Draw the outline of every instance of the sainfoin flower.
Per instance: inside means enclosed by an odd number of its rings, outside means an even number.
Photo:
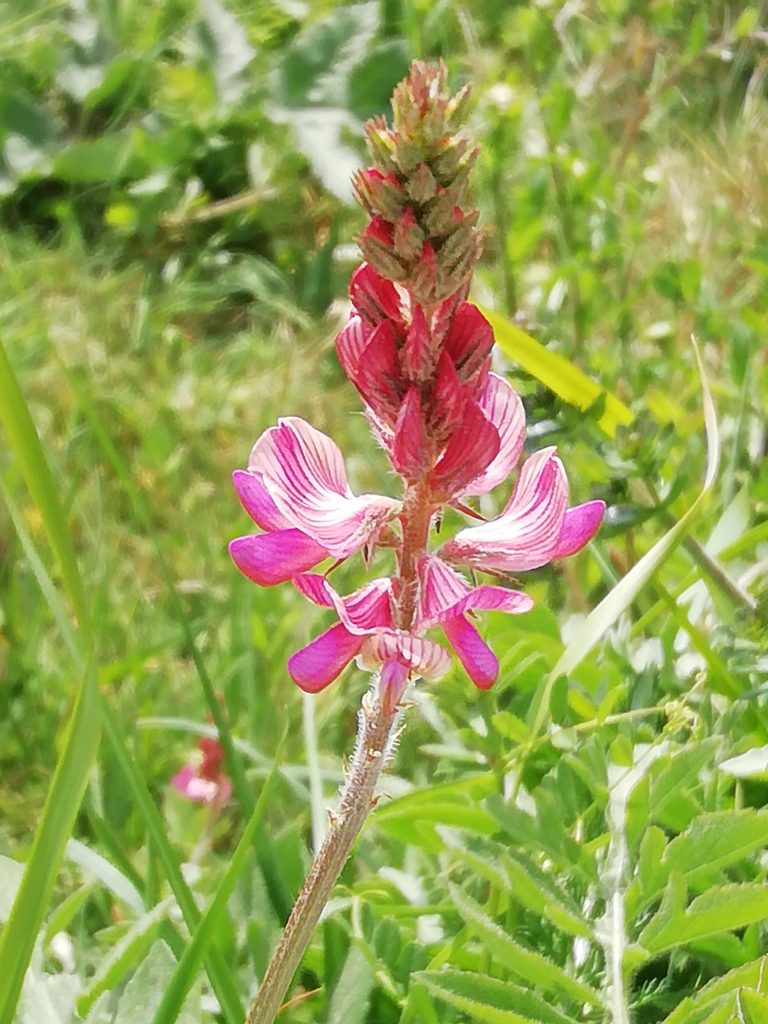
[[[232,783],[222,768],[224,756],[223,749],[218,741],[209,737],[200,737],[196,757],[173,776],[171,783],[174,789],[187,799],[193,802],[208,804],[220,807],[227,803],[232,793]]]
[[[445,68],[432,69],[417,62],[393,96],[393,127],[379,117],[366,126],[374,166],[357,174],[354,188],[371,219],[360,240],[364,260],[350,279],[351,313],[336,342],[342,367],[361,397],[372,430],[403,484],[402,503],[381,495],[354,495],[349,486],[341,453],[333,441],[301,419],[289,416],[264,432],[253,447],[247,469],[233,474],[241,503],[262,532],[233,540],[229,549],[238,568],[255,583],[268,586],[290,580],[313,603],[336,611],[337,621],[288,660],[289,675],[306,692],[322,691],[354,659],[365,670],[377,671],[384,710],[392,714],[410,678],[436,679],[449,669],[451,648],[476,686],[486,690],[498,678],[499,662],[478,631],[476,615],[487,610],[519,614],[533,606],[530,597],[497,581],[474,586],[458,571],[461,566],[498,575],[535,569],[579,551],[598,530],[605,508],[600,500],[570,507],[567,476],[554,448],[542,449],[522,461],[526,419],[520,398],[504,378],[489,371],[494,332],[468,296],[472,269],[479,252],[475,212],[468,203],[468,178],[476,156],[458,130],[466,104],[466,90],[453,97],[447,92]],[[361,550],[366,556],[378,545],[391,549],[397,562],[392,576],[373,580],[352,594],[341,596],[325,575],[308,572],[325,560],[340,561]],[[430,543],[430,529],[446,504],[476,520],[435,550]],[[469,502],[514,478],[511,495],[500,516],[486,523]]]

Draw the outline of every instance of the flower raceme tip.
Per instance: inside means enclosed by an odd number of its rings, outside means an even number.
[[[605,508],[600,500],[570,507],[567,476],[554,448],[543,449],[523,461],[507,504],[497,518],[465,527],[435,551],[430,552],[430,526],[445,504],[482,519],[465,503],[502,485],[521,463],[525,436],[525,415],[520,398],[506,380],[490,371],[493,328],[468,298],[472,269],[481,248],[468,186],[477,153],[459,130],[466,111],[467,88],[453,97],[447,89],[447,69],[416,62],[394,93],[392,126],[377,117],[365,126],[373,165],[354,176],[356,195],[371,219],[359,239],[364,260],[351,277],[349,292],[352,309],[336,341],[340,364],[362,400],[371,429],[403,483],[403,499],[351,492],[341,452],[332,439],[297,417],[286,417],[264,432],[253,447],[247,469],[234,473],[234,484],[243,507],[262,532],[232,540],[229,550],[237,567],[252,581],[266,587],[291,580],[311,602],[335,611],[338,621],[288,660],[289,673],[300,688],[315,693],[331,683],[354,658],[366,670],[378,670],[383,709],[392,714],[410,677],[437,678],[449,668],[449,651],[426,634],[438,628],[477,687],[488,689],[499,675],[498,661],[477,630],[473,616],[490,609],[518,615],[533,605],[528,596],[495,584],[470,585],[454,566],[498,574],[535,569],[580,550],[598,530]],[[328,558],[336,563],[361,550],[368,557],[378,546],[392,549],[397,565],[391,577],[375,580],[344,597],[313,569]]]

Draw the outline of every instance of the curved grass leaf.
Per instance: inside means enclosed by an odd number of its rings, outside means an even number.
[[[78,684],[74,710],[67,728],[59,758],[20,887],[8,921],[0,937],[0,976],[3,980],[0,996],[0,1024],[11,1024],[36,938],[41,926],[64,851],[85,791],[88,775],[98,750],[100,733],[100,706],[96,671],[91,658],[91,628],[85,596],[64,511],[31,416],[4,349],[0,343],[0,421],[30,493],[38,508],[50,543],[60,568],[62,579],[75,611],[85,657],[85,664]]]
[[[553,687],[558,677],[571,674],[628,608],[646,585],[683,540],[706,501],[716,479],[720,460],[720,445],[716,413],[697,346],[695,350],[702,382],[702,397],[707,443],[707,456],[705,476],[701,491],[687,511],[653,546],[612,589],[589,615],[539,690],[530,711],[531,732],[538,736],[545,720]]]
[[[574,1020],[557,1010],[533,993],[514,984],[487,977],[483,975],[455,970],[417,972],[413,976],[413,982],[426,988],[431,994],[449,1005],[466,1013],[475,1024],[577,1024]]]
[[[499,313],[480,306],[480,310],[492,326],[496,342],[508,357],[566,402],[582,410],[586,410],[603,398],[604,406],[598,422],[602,429],[611,437],[615,436],[618,427],[631,424],[635,418],[633,412],[617,397],[603,388],[564,357],[550,350]]]
[[[472,932],[477,935],[494,961],[505,967],[515,975],[546,991],[558,994],[597,1007],[601,1006],[602,1001],[598,993],[585,984],[572,977],[562,968],[538,952],[525,948],[513,939],[470,897],[454,885],[450,885],[451,897],[457,910]]]

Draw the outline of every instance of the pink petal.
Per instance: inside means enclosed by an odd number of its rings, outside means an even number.
[[[426,557],[420,565],[421,591],[421,612],[418,627],[426,629],[435,624],[441,624],[468,611],[500,611],[510,614],[524,613],[533,607],[534,601],[526,594],[500,586],[486,585],[472,587],[457,573],[438,558]]]
[[[319,692],[335,680],[350,661],[359,653],[364,641],[362,636],[351,634],[342,623],[338,623],[291,656],[287,664],[289,673],[294,682],[304,691],[310,693]]]
[[[551,561],[556,552],[567,505],[568,485],[562,465],[551,448],[533,455],[523,466],[516,489],[503,514],[494,521],[462,530],[440,550],[440,556],[450,562],[464,562],[481,569],[505,571],[517,571],[536,568]]]
[[[402,394],[404,393],[407,382],[403,380],[398,352],[399,334],[391,321],[384,321],[376,326],[371,333],[368,343],[362,354],[354,377],[350,377],[364,399],[387,424],[393,424],[398,412]]]
[[[382,708],[385,715],[392,715],[395,711],[407,684],[409,673],[408,667],[398,661],[388,661],[382,667],[379,679],[379,689],[382,699]]]
[[[278,530],[291,525],[278,509],[265,487],[261,476],[255,473],[238,470],[233,473],[233,481],[236,492],[244,509],[258,526],[265,530]]]
[[[559,539],[553,558],[557,559],[567,557],[581,550],[596,533],[602,522],[605,511],[605,502],[597,499],[589,502],[569,508],[565,514]]]
[[[395,513],[400,505],[391,499],[376,495],[354,496],[348,486],[342,455],[338,447],[330,438],[299,418],[289,417],[280,420],[277,427],[269,429],[261,436],[252,451],[248,469],[262,474],[264,482],[280,512],[298,529],[338,558],[343,558],[364,546]]]
[[[269,586],[284,582],[309,569],[328,557],[328,551],[297,529],[289,528],[259,535],[253,535],[237,538],[229,543],[229,552],[236,566],[249,579],[262,586]]]
[[[432,641],[400,630],[388,630],[374,634],[366,639],[361,651],[360,664],[364,669],[371,670],[388,661],[396,660],[405,665],[415,674],[425,678],[437,678],[445,674],[450,668],[450,657],[444,649]]]
[[[461,380],[466,383],[482,378],[483,373],[487,368],[489,356],[494,340],[491,326],[476,307],[470,303],[464,302],[457,309],[452,319],[450,328],[444,342],[445,348],[450,355]]]
[[[485,388],[479,400],[480,408],[499,433],[500,446],[498,453],[483,473],[470,482],[465,492],[469,495],[477,495],[485,493],[506,479],[517,464],[522,453],[525,436],[525,414],[521,400],[512,387],[502,378],[494,374],[489,374]]]
[[[392,463],[396,471],[408,481],[413,481],[421,477],[429,467],[429,449],[423,422],[420,391],[419,386],[411,385],[399,413],[395,427],[391,453]]]
[[[172,786],[185,798],[194,802],[211,804],[218,799],[220,787],[216,781],[201,778],[190,764],[180,770],[172,779]]]
[[[362,355],[369,341],[373,328],[358,315],[352,315],[345,326],[338,335],[336,342],[337,355],[344,371],[350,380],[355,381]]]
[[[499,433],[475,402],[467,402],[460,426],[454,431],[443,454],[431,476],[430,484],[435,496],[443,496],[444,500],[464,491],[468,483],[483,473],[496,456],[500,446]]]
[[[393,284],[377,274],[367,263],[363,263],[353,274],[350,283],[350,298],[355,307],[370,323],[375,324],[387,319],[400,320],[400,300],[399,295]]]
[[[430,431],[438,440],[443,441],[460,427],[467,398],[465,390],[448,353],[443,351],[439,359],[435,374],[435,380],[427,407],[427,420]]]
[[[474,627],[463,614],[445,621],[443,627],[445,634],[474,684],[479,688],[485,690],[490,688],[498,678],[499,666],[498,659]]]
[[[412,321],[406,332],[405,342],[400,354],[401,364],[404,372],[409,380],[423,383],[430,379],[434,370],[435,356],[432,346],[432,338],[423,311],[419,305],[414,305]]]
[[[345,598],[341,598],[325,577],[315,574],[303,574],[293,578],[293,583],[300,592],[310,600],[321,606],[334,607],[341,621],[350,633],[362,635],[374,630],[391,627],[392,622],[392,611],[391,604],[392,584],[389,578],[375,579]]]

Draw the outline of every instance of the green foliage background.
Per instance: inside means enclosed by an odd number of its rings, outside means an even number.
[[[361,121],[381,111],[412,57],[444,57],[456,84],[475,82],[470,131],[481,147],[476,190],[486,245],[473,296],[499,319],[498,366],[524,395],[533,447],[558,443],[576,500],[606,498],[607,523],[587,553],[524,578],[538,608],[514,621],[489,614],[483,626],[503,663],[493,692],[479,695],[460,672],[417,693],[383,791],[298,977],[285,1021],[366,1024],[526,1023],[703,1024],[768,1021],[766,865],[768,480],[765,411],[768,388],[766,8],[692,0],[438,3],[205,0],[9,0],[0,6],[0,262],[0,416],[6,440],[0,454],[0,916],[0,1022],[236,1021],[254,990],[334,800],[365,680],[354,669],[320,698],[305,701],[285,676],[285,658],[325,622],[287,586],[264,592],[242,580],[228,560],[225,542],[248,529],[228,481],[258,434],[280,414],[301,414],[343,444],[355,490],[395,491],[333,354],[362,216],[350,201],[349,174],[363,162]],[[218,729],[228,750],[236,795],[219,817],[185,804],[168,786],[202,734]],[[692,517],[655,548],[699,497],[716,449],[690,334],[697,336],[719,423],[720,472]],[[568,377],[548,353],[597,382],[602,396]],[[30,867],[14,916],[9,916],[24,862]],[[342,570],[350,588],[363,578],[359,564]],[[276,757],[280,770],[257,806]],[[626,587],[615,586],[651,550]]]

